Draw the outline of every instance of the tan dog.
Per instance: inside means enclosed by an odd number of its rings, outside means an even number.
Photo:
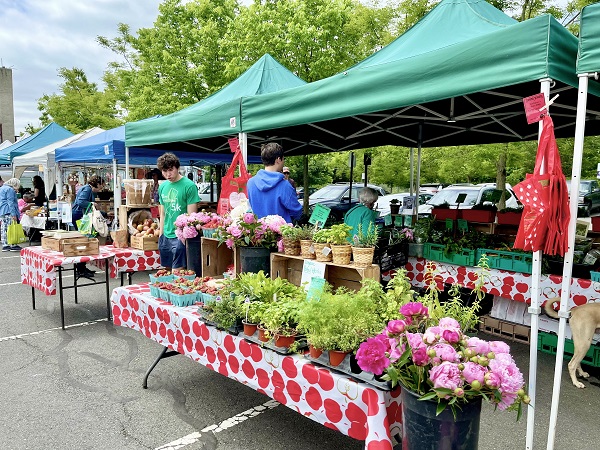
[[[596,328],[600,328],[600,303],[588,303],[571,309],[569,323],[571,329],[574,346],[574,354],[568,364],[568,368],[571,379],[574,385],[579,388],[585,388],[584,384],[577,380],[576,373],[585,378],[589,378],[589,374],[582,369],[581,362],[586,355],[590,347]],[[546,301],[544,308],[547,315],[553,318],[559,318],[558,314],[553,308],[554,303],[560,304],[560,298]]]

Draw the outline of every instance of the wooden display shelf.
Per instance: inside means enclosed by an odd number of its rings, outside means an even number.
[[[226,272],[228,267],[232,264],[234,265],[234,270],[237,275],[240,271],[240,262],[239,253],[235,249],[229,249],[225,244],[218,246],[219,242],[218,239],[202,237],[201,242],[202,276],[222,277],[224,272]]]
[[[371,278],[377,281],[380,281],[380,270],[379,266],[374,264],[367,267],[360,267],[353,264],[347,265],[337,265],[330,262],[325,262],[326,266],[324,279],[336,288],[343,286],[356,291],[361,288],[361,281],[366,278]],[[305,259],[300,256],[292,256],[281,253],[271,253],[271,278],[279,277],[285,279],[298,286],[300,286],[304,261]]]

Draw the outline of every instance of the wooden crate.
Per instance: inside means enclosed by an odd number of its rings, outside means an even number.
[[[41,244],[42,248],[56,251],[61,252],[63,251],[63,244],[67,242],[74,244],[81,243],[85,243],[89,240],[87,237],[82,235],[81,237],[63,238],[56,238],[43,236],[41,240]]]
[[[91,255],[95,255],[99,254],[99,243],[98,239],[93,238],[87,239],[87,242],[76,242],[78,243],[68,242],[69,241],[63,243],[63,254],[65,257],[86,256]]]
[[[367,267],[359,267],[353,264],[347,265],[338,265],[331,262],[326,262],[325,279],[336,288],[342,286],[356,291],[361,288],[361,281],[366,278],[370,278],[380,281],[380,270],[379,266],[374,264]],[[279,277],[286,279],[295,285],[300,286],[304,262],[304,258],[297,256],[285,255],[281,253],[272,253],[271,258],[271,278]]]
[[[235,249],[229,249],[225,244],[219,245],[219,240],[212,238],[201,237],[202,276],[222,277],[224,272],[226,272],[229,266],[234,265],[234,270],[237,275],[240,271],[239,251],[238,253]]]
[[[135,236],[131,235],[130,238],[130,247],[142,250],[158,250],[158,236],[146,237]]]

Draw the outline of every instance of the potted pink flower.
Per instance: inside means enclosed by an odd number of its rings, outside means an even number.
[[[435,441],[449,438],[446,433],[451,432],[453,436],[462,439],[460,448],[476,448],[482,398],[501,410],[516,409],[520,417],[523,402],[528,403],[529,399],[525,392],[523,376],[511,356],[509,345],[500,341],[489,342],[475,337],[467,337],[455,319],[448,317],[443,318],[437,323],[429,317],[429,310],[421,303],[414,302],[403,305],[400,311],[404,319],[392,320],[380,334],[362,343],[355,356],[361,368],[391,382],[393,386],[400,384],[403,409],[403,438],[410,442],[410,449],[436,448]],[[421,428],[410,426],[415,423],[422,424]]]

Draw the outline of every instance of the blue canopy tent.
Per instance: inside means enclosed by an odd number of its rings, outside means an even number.
[[[0,164],[11,164],[12,159],[17,156],[23,155],[46,146],[52,143],[57,142],[72,136],[72,133],[59,125],[53,122],[40,130],[36,133],[24,139],[18,141],[12,145],[0,151]]]
[[[117,164],[124,165],[128,168],[129,164],[138,166],[155,165],[157,158],[166,152],[170,151],[179,157],[182,166],[191,165],[210,165],[232,163],[233,153],[189,152],[180,152],[176,149],[168,150],[164,149],[152,149],[140,147],[127,148],[129,155],[128,160],[125,144],[125,125],[105,131],[85,139],[83,139],[55,150],[55,162],[59,167],[68,164],[100,165],[105,166],[113,164],[113,179],[117,180]],[[115,183],[115,208],[118,208],[120,200],[120,184]],[[57,195],[62,195],[62,172],[57,169],[58,179]],[[260,157],[255,156],[249,159],[249,163],[260,163]]]

